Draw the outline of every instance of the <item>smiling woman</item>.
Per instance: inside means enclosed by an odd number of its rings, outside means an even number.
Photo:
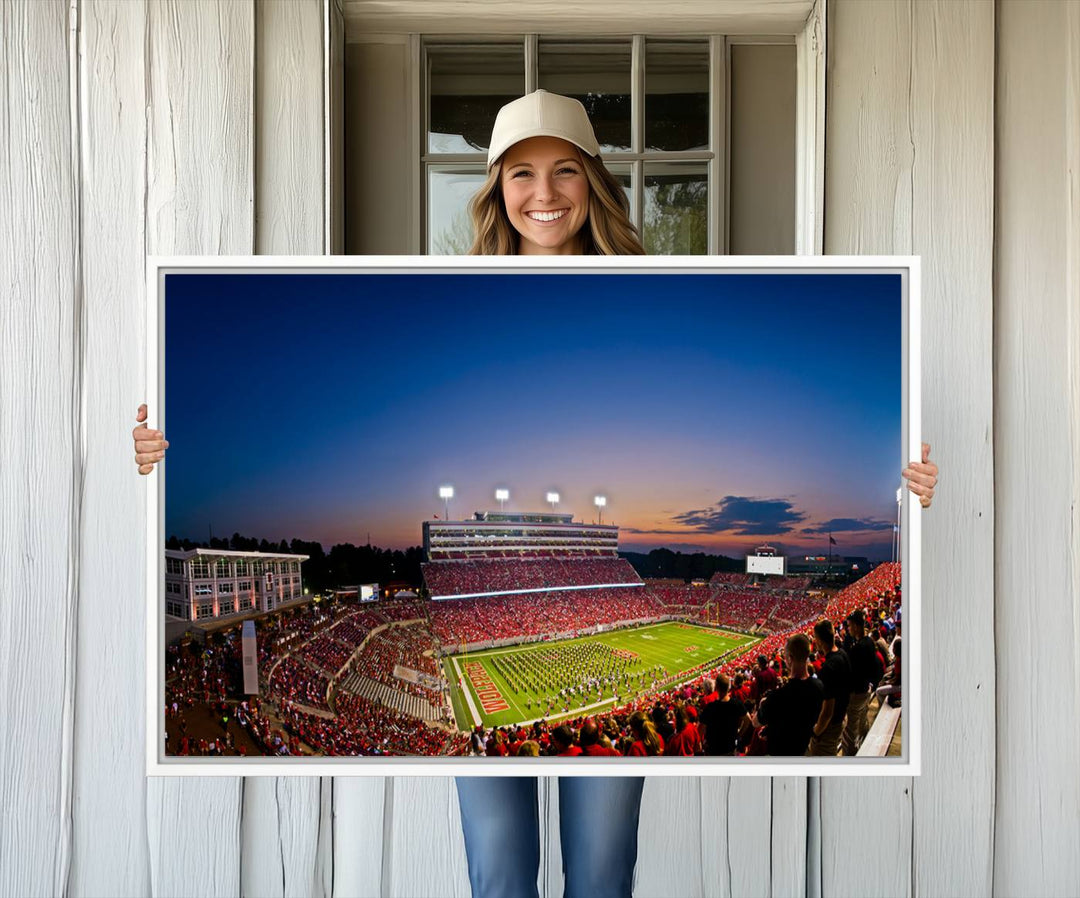
[[[621,185],[600,160],[599,147],[584,107],[575,99],[538,90],[504,106],[497,116],[490,143],[487,179],[469,205],[475,233],[470,255],[593,255],[638,255],[645,254],[636,229],[629,219],[629,204]]]
[[[518,252],[523,255],[550,254],[581,255],[581,229],[588,215],[589,186],[583,170],[579,151],[566,141],[554,137],[538,136],[519,142],[508,150],[501,165],[500,181],[505,209],[510,222],[519,235]]]

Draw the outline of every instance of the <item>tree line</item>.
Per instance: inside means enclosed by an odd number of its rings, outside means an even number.
[[[380,583],[401,582],[418,589],[422,581],[420,564],[423,560],[423,549],[419,545],[405,550],[391,550],[369,545],[358,546],[348,543],[334,545],[327,554],[320,542],[297,539],[276,542],[235,534],[228,538],[213,537],[208,541],[196,541],[171,535],[166,543],[166,549],[185,550],[196,548],[220,549],[308,555],[310,559],[302,563],[303,584],[314,593],[365,583]]]
[[[620,556],[626,559],[642,578],[680,579],[687,582],[694,579],[708,580],[717,572],[745,572],[745,561],[720,555],[709,555],[702,552],[687,554],[663,548],[651,550],[648,554],[629,552],[619,552]]]

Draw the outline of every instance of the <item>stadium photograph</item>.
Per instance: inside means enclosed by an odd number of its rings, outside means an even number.
[[[500,758],[573,758],[604,769],[621,758],[705,759],[833,757],[837,764],[903,756],[901,509],[904,284],[894,271],[714,271],[643,273],[605,271],[184,271],[163,275],[163,423],[171,446],[165,468],[160,593],[152,598],[160,632],[157,721],[161,761],[197,766],[224,759],[293,759],[421,758],[498,768]]]

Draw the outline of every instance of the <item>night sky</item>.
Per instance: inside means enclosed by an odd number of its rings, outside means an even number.
[[[421,521],[443,513],[438,486],[453,484],[452,518],[498,507],[493,490],[509,488],[508,510],[547,511],[546,491],[561,493],[560,511],[595,520],[594,495],[607,495],[604,521],[621,525],[620,549],[642,551],[657,547],[739,555],[766,541],[788,553],[826,553],[830,526],[840,554],[889,558],[901,467],[901,288],[899,275],[331,274],[169,274],[166,289],[166,533],[198,540],[239,532],[248,537],[365,543],[396,549],[421,544]]]

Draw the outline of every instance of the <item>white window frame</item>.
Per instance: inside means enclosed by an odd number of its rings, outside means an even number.
[[[795,254],[804,255],[823,253],[825,78],[825,0],[816,0],[810,14],[799,29],[761,36],[712,33],[709,38],[710,80],[710,151],[685,153],[687,161],[708,156],[709,231],[707,246],[708,254],[726,254],[729,246],[728,234],[729,124],[730,46],[744,43],[796,44],[796,203]],[[607,34],[560,33],[555,22],[552,27],[525,34],[410,34],[409,39],[411,66],[409,133],[413,198],[409,215],[410,251],[419,255],[428,253],[427,169],[430,164],[462,165],[476,162],[476,154],[429,154],[426,147],[428,128],[427,43],[501,43],[518,40],[524,41],[526,93],[537,87],[538,37],[590,40],[618,36]],[[701,36],[687,33],[667,34],[649,29],[633,36],[631,68],[632,88],[632,154],[610,154],[612,163],[631,161],[634,203],[631,218],[640,227],[644,205],[643,168],[651,156],[674,162],[683,154],[641,154],[644,129],[641,81],[644,73],[645,38],[664,40]]]

